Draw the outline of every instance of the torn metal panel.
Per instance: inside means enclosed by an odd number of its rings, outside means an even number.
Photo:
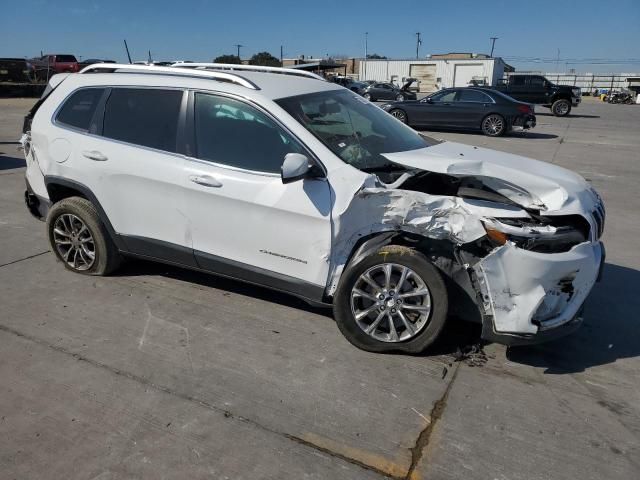
[[[483,300],[484,313],[493,318],[495,331],[499,333],[532,334],[570,322],[575,317],[593,286],[596,280],[602,256],[602,246],[598,243],[585,242],[576,246],[567,252],[551,254],[532,252],[518,248],[510,243],[496,249],[474,266]]]

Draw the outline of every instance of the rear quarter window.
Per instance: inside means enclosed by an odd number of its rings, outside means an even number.
[[[87,131],[89,127],[99,101],[104,91],[104,88],[85,88],[75,92],[65,101],[56,118],[56,122],[68,126]]]
[[[61,62],[68,63],[77,62],[77,60],[75,56],[71,55],[56,55],[55,58],[56,62]]]

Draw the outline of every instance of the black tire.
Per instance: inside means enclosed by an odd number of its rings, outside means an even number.
[[[399,351],[409,353],[420,353],[432,345],[444,327],[448,311],[448,300],[447,289],[440,273],[428,260],[425,255],[412,248],[394,245],[389,245],[379,249],[374,253],[355,264],[348,265],[342,275],[334,300],[334,316],[339,329],[349,342],[360,349],[372,352],[386,352]],[[378,340],[366,333],[356,322],[351,303],[352,291],[362,274],[379,265],[391,263],[409,268],[419,276],[429,290],[431,303],[427,322],[411,337],[404,341],[396,341],[392,342]],[[402,324],[398,319],[396,323],[402,328]]]
[[[69,197],[54,204],[48,213],[46,221],[49,243],[58,260],[62,262],[66,268],[77,273],[100,276],[107,275],[115,270],[120,265],[122,258],[100,218],[93,204],[89,201],[80,197]],[[73,247],[57,244],[55,239],[66,239],[69,235],[61,235],[58,221],[69,223],[69,219],[74,217],[78,218],[86,227],[91,237],[89,245],[93,245],[93,262],[85,270],[78,267],[74,268],[76,263],[75,256],[72,265],[64,258],[64,253]],[[90,258],[87,254],[80,252],[80,260],[87,262],[83,259]],[[73,239],[79,246],[76,250],[83,247],[77,237]],[[69,230],[74,230],[72,226]]]
[[[393,116],[395,118],[406,124],[408,124],[408,119],[407,115],[405,111],[401,109],[393,109],[389,111],[389,114]]]
[[[501,115],[493,113],[488,115],[482,120],[481,125],[481,129],[484,135],[492,137],[498,137],[503,135],[508,131],[508,126],[506,120]]]
[[[571,102],[565,99],[559,99],[554,101],[551,107],[551,111],[555,116],[562,117],[567,116],[570,112],[572,107]]]

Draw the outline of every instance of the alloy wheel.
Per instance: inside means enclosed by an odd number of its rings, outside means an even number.
[[[407,117],[406,119],[406,114],[401,110],[393,110],[391,113],[392,116],[401,121],[404,123],[406,123]]]
[[[60,257],[74,270],[83,271],[89,270],[94,265],[96,252],[94,239],[90,231],[83,221],[75,215],[66,213],[59,216],[56,220],[54,224],[53,234],[55,246]]]
[[[500,116],[496,115],[490,115],[484,120],[483,125],[483,130],[491,135],[499,135],[503,131],[504,127],[504,120]]]
[[[376,340],[389,343],[406,341],[416,336],[422,331],[429,321],[432,305],[431,295],[429,289],[423,279],[413,270],[406,266],[394,263],[383,263],[374,266],[365,271],[357,280],[352,288],[350,300],[352,314],[358,326],[368,335]]]

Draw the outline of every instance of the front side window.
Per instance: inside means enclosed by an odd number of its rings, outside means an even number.
[[[251,171],[271,173],[280,173],[284,157],[289,153],[306,153],[296,140],[266,115],[257,109],[243,102],[234,99],[207,94],[195,93],[195,119],[196,153],[197,158]]]
[[[103,136],[109,138],[129,143],[171,152],[176,152],[177,130],[180,108],[183,92],[179,90],[116,88],[111,92],[105,107]]]
[[[530,85],[533,87],[543,87],[545,79],[542,77],[531,77],[530,80]]]
[[[90,124],[98,103],[104,91],[104,88],[84,88],[73,93],[66,101],[60,110],[56,118],[56,122],[61,124],[79,129],[85,131],[89,130]]]
[[[373,171],[383,169],[404,169],[399,165],[393,164],[384,157],[385,153],[403,152],[427,147],[437,142],[431,143],[412,129],[400,123],[376,105],[349,91],[333,90],[280,99],[276,102],[334,153],[345,162],[363,171]]]
[[[457,92],[456,90],[446,90],[448,91],[439,92],[429,97],[431,101],[436,103],[443,102],[454,102]]]

